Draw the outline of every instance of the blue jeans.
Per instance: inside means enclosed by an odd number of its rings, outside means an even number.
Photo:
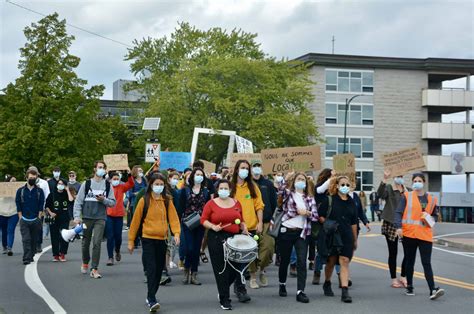
[[[120,252],[120,248],[122,243],[122,235],[123,221],[123,217],[117,217],[107,216],[106,228],[107,248],[109,258],[113,258],[113,252],[115,248],[115,252]]]
[[[200,251],[201,246],[204,235],[204,228],[200,225],[192,231],[184,225],[183,231],[185,240],[186,253],[185,264],[185,268],[191,270],[191,272],[197,272],[198,270]]]
[[[4,216],[0,216],[0,229],[2,233],[2,246],[5,248],[9,248],[10,250],[13,246],[15,233],[15,229],[18,222],[19,218],[17,214],[14,215],[9,217]]]

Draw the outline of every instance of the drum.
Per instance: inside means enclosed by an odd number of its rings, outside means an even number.
[[[224,244],[224,248],[225,250],[224,254],[227,260],[232,261],[238,263],[245,264],[253,262],[258,256],[258,245],[256,241],[251,237],[246,235],[238,234],[230,238],[228,238]]]

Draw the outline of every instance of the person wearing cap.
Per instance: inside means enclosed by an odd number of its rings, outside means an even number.
[[[260,272],[259,277],[260,284],[258,284],[256,278],[252,278],[250,281],[250,287],[254,289],[259,288],[259,286],[264,287],[268,285],[268,281],[265,275],[265,268],[270,265],[274,254],[275,242],[274,238],[267,234],[274,212],[277,206],[277,192],[272,182],[265,178],[262,174],[263,172],[261,162],[257,162],[252,165],[252,173],[254,181],[258,184],[264,205],[263,216],[263,230],[259,242],[259,250],[257,262],[257,265]]]
[[[419,249],[425,277],[429,287],[430,295],[429,299],[434,300],[444,295],[444,290],[435,286],[434,277],[431,264],[431,257],[433,245],[433,228],[438,216],[437,198],[426,192],[424,186],[426,180],[424,174],[420,173],[415,173],[412,177],[412,192],[405,192],[401,198],[395,213],[395,220],[394,224],[397,229],[397,234],[402,240],[404,250],[406,265],[405,264],[407,281],[406,295],[411,296],[415,295],[414,291],[413,282],[414,267],[417,249]]]

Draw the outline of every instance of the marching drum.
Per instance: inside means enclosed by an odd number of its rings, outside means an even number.
[[[254,261],[258,256],[258,244],[254,239],[246,235],[238,234],[227,239],[224,245],[225,247],[225,252],[228,260],[238,263],[246,264]]]

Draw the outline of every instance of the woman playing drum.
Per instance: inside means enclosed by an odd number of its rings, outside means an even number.
[[[211,262],[216,280],[221,308],[225,310],[232,310],[229,289],[230,286],[240,274],[232,267],[226,267],[225,263],[223,244],[228,238],[242,231],[248,233],[247,229],[243,221],[241,204],[237,201],[230,197],[231,187],[231,183],[227,180],[220,180],[216,188],[217,196],[205,205],[201,219],[201,223],[205,228],[209,229],[208,238],[208,246]]]

